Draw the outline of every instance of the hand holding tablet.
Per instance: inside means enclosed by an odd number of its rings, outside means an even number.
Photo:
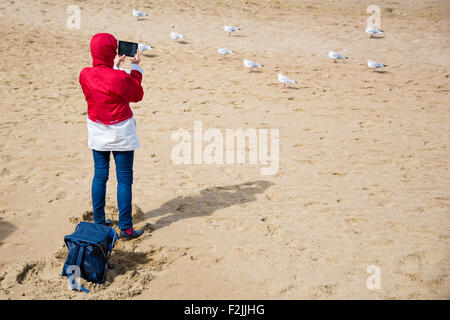
[[[114,64],[118,69],[120,65],[123,62],[127,56],[132,58],[131,61],[132,64],[139,64],[140,62],[140,56],[138,48],[138,43],[128,42],[119,40],[118,47],[118,52],[114,62]]]
[[[123,55],[131,57],[135,57],[136,54],[138,50],[138,43],[137,43],[122,41],[119,40],[118,47],[118,55],[121,56]]]

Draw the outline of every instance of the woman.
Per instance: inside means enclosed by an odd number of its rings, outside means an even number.
[[[131,70],[129,74],[118,69],[125,56],[117,56],[117,40],[111,34],[101,33],[93,36],[90,43],[91,54],[93,59],[93,66],[82,69],[79,80],[88,105],[87,119],[88,135],[88,145],[93,151],[94,166],[95,170],[92,186],[92,197],[94,221],[98,224],[105,224],[105,209],[106,185],[109,175],[109,166],[111,151],[116,164],[117,188],[117,198],[119,213],[119,220],[120,238],[127,240],[136,238],[143,234],[143,230],[134,230],[132,220],[132,190],[134,150],[140,147],[140,142],[137,136],[136,125],[129,103],[141,101],[144,93],[141,85],[143,70],[139,66],[139,51],[131,61]]]

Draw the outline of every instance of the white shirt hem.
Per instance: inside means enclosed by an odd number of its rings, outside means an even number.
[[[88,147],[98,151],[131,151],[140,148],[140,142],[137,133],[136,123],[134,117],[128,119],[118,123],[107,125],[93,121],[87,118],[88,136]]]

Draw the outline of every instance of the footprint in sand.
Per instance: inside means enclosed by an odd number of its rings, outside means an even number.
[[[198,254],[194,254],[190,256],[190,258],[191,260],[203,265],[210,267],[211,267],[219,263],[225,257],[219,257],[215,255],[207,253],[200,253]]]
[[[241,232],[250,228],[250,225],[239,222],[235,219],[234,218],[222,217],[213,217],[215,218],[210,218],[206,220],[207,226],[211,227],[215,229],[219,229],[232,231],[236,231]]]
[[[416,280],[420,280],[423,269],[424,264],[429,264],[425,257],[426,253],[425,251],[417,251],[412,253],[405,255],[397,262],[396,266],[396,270],[395,272],[407,277],[411,280],[415,281]]]
[[[0,177],[2,177],[7,175],[11,172],[6,168],[3,168],[0,172]]]

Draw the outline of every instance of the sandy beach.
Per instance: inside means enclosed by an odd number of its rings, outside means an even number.
[[[262,0],[240,1],[118,1],[17,0],[0,2],[1,47],[0,72],[0,299],[450,299],[450,172],[450,98],[450,1],[327,1]],[[132,106],[142,147],[135,152],[133,195],[133,214],[136,227],[147,230],[139,240],[119,241],[111,257],[112,268],[104,285],[84,283],[91,293],[70,291],[60,274],[67,252],[62,238],[72,232],[79,221],[92,221],[91,188],[93,173],[92,151],[87,147],[86,102],[78,81],[79,71],[92,63],[89,48],[90,37],[99,32],[112,33],[117,39],[149,44],[155,48],[142,54],[144,99]],[[279,167],[275,175],[262,175],[260,164],[173,164],[171,133],[180,128],[193,134],[195,121],[201,122],[204,131],[214,127],[225,134],[227,129],[279,129]],[[380,6],[382,36],[371,40],[364,31],[370,3]],[[112,161],[107,192],[107,216],[117,220],[115,167]],[[70,4],[81,9],[80,29],[69,29],[66,24]],[[382,287],[369,289],[367,283],[369,266],[379,267]],[[283,89],[277,78],[279,71],[299,83]],[[367,66],[368,58],[388,65],[382,72],[371,72]],[[241,61],[245,58],[265,65],[250,74]],[[335,64],[327,55],[332,49],[349,57]],[[186,37],[181,44],[169,38],[171,27]],[[130,14],[133,8],[147,12],[149,16],[139,21]],[[224,59],[217,53],[218,45],[235,51]],[[230,36],[222,29],[225,24],[242,28]]]

